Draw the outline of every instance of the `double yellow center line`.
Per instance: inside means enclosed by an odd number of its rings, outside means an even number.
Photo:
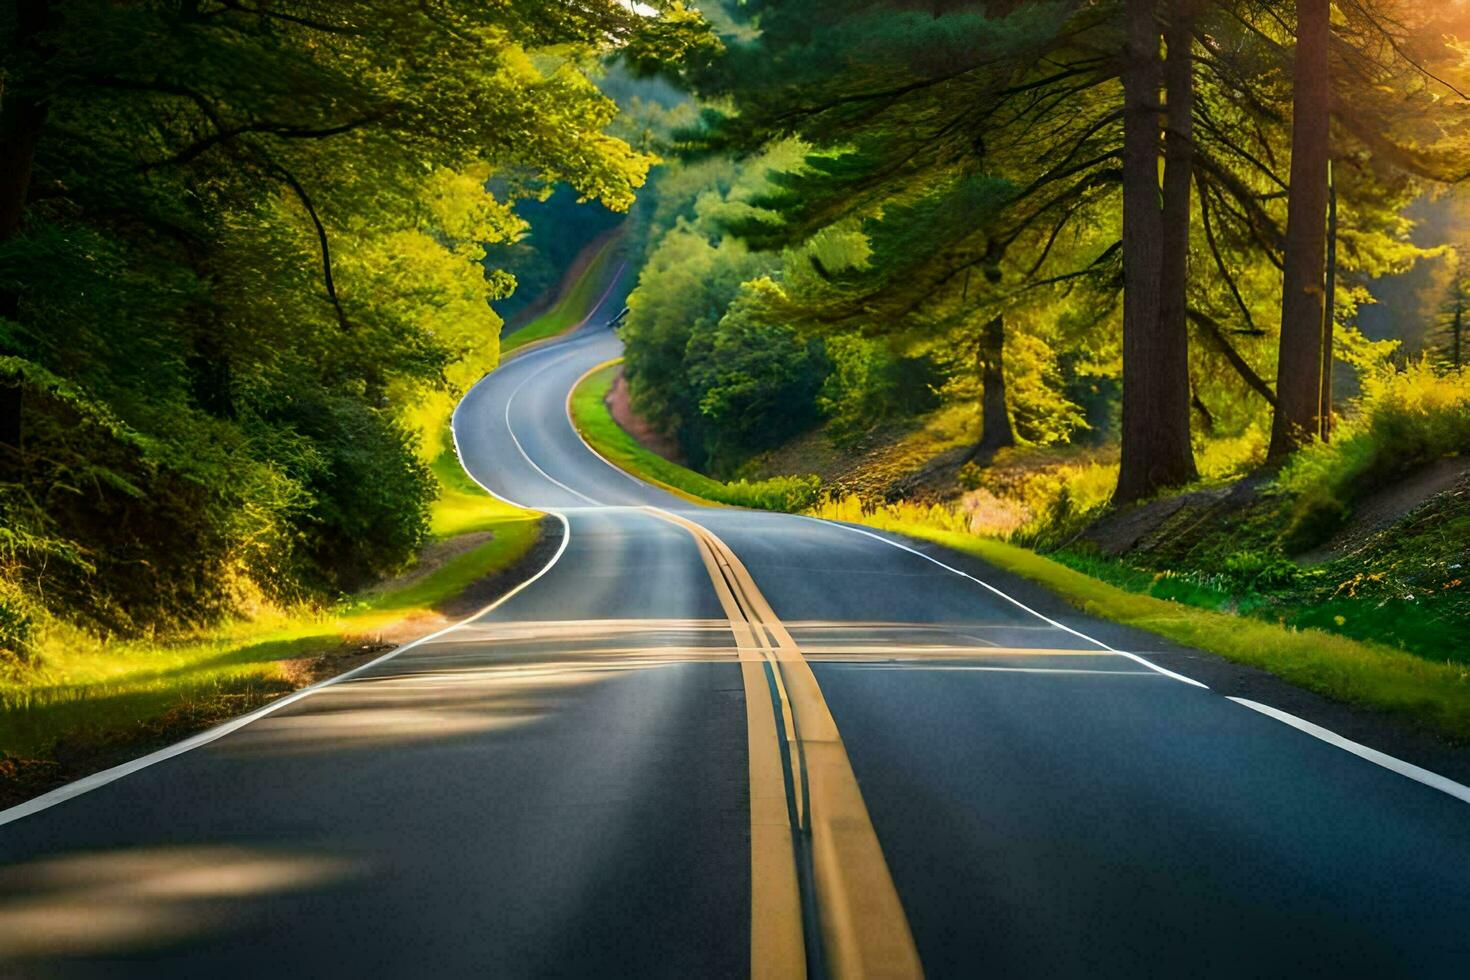
[[[807,898],[820,929],[821,961],[833,977],[918,977],[923,973],[913,939],[839,732],[805,657],[734,552],[710,530],[677,514],[649,507],[649,513],[686,529],[694,538],[737,643],[747,708],[752,860],[751,955],[753,977],[802,977],[808,966],[799,866],[809,861],[811,886]]]

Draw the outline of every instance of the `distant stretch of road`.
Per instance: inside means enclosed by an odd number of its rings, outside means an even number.
[[[1465,976],[1470,958],[1470,805],[1461,788],[1218,692],[1118,644],[1116,629],[1071,613],[991,569],[892,537],[797,516],[697,506],[636,480],[595,456],[571,428],[565,402],[577,378],[621,349],[598,315],[580,332],[512,359],[468,394],[455,415],[456,440],[468,472],[495,495],[555,514],[565,533],[534,579],[478,617],[216,738],[0,827],[0,972],[46,975],[313,976],[916,976]]]

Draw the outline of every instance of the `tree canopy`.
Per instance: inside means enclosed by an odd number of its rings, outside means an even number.
[[[946,362],[947,392],[981,398],[987,365],[1007,364],[1006,412],[1031,438],[1068,440],[1091,428],[1116,426],[1123,447],[1118,500],[1134,500],[1195,478],[1195,449],[1209,437],[1275,429],[1274,454],[1327,434],[1334,359],[1356,367],[1381,354],[1352,327],[1373,279],[1404,270],[1429,253],[1411,243],[1404,208],[1424,191],[1470,174],[1470,70],[1457,36],[1468,23],[1463,8],[1388,0],[1247,4],[1226,0],[1144,0],[933,3],[760,0],[733,8],[749,30],[727,30],[724,53],[688,75],[705,110],[673,140],[688,160],[732,154],[750,167],[776,146],[800,147],[766,169],[766,189],[720,220],[718,234],[784,258],[747,315],[823,337],[879,338],[903,356],[936,355]],[[1111,410],[1088,402],[1100,389]],[[1120,378],[1121,398],[1105,395]]]
[[[0,147],[0,568],[110,630],[215,616],[252,589],[283,598],[336,595],[408,560],[422,540],[433,487],[426,472],[457,394],[497,364],[500,320],[488,304],[516,288],[513,276],[485,265],[486,245],[515,242],[526,229],[511,205],[564,184],[578,197],[626,211],[654,158],[608,132],[617,108],[595,85],[605,57],[621,53],[641,71],[668,70],[711,43],[696,14],[673,2],[648,17],[615,0],[571,4],[426,2],[183,0],[28,0],[0,6]]]

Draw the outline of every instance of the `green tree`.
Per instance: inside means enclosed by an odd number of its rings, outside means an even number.
[[[353,1],[245,3],[234,0],[27,0],[0,5],[0,135],[0,572],[112,630],[173,623],[219,614],[242,587],[292,598],[333,594],[406,561],[422,538],[430,486],[423,467],[456,395],[496,364],[499,320],[487,304],[515,287],[512,277],[483,267],[484,247],[524,233],[511,202],[560,182],[615,209],[627,208],[653,159],[606,132],[617,111],[591,80],[605,56],[623,51],[644,70],[678,70],[669,60],[698,56],[710,37],[684,6],[663,3],[647,18],[619,2],[371,5]]]

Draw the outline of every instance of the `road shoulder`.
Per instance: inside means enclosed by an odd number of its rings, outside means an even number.
[[[1368,707],[1335,700],[1286,681],[1268,671],[1169,640],[1150,631],[1082,613],[1068,598],[1030,579],[951,548],[894,532],[879,532],[985,582],[1045,616],[1115,648],[1139,655],[1163,668],[1201,682],[1219,694],[1264,703],[1355,741],[1463,783],[1470,783],[1470,748],[1424,725]]]
[[[289,657],[280,658],[277,675],[232,689],[217,690],[212,697],[185,699],[152,717],[114,728],[93,725],[67,732],[47,754],[33,756],[0,754],[0,812],[76,781],[168,747],[267,706],[303,689],[343,675],[448,627],[510,591],[545,567],[560,547],[565,529],[554,517],[540,517],[531,543],[504,555],[481,555],[479,573],[463,586],[420,607],[369,614],[324,633],[290,642]],[[372,591],[374,597],[395,595],[391,582]],[[424,585],[415,578],[402,593]],[[476,562],[475,554],[460,555],[461,561]]]

